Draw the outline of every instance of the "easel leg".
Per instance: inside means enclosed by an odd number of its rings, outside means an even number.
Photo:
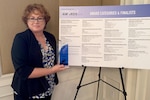
[[[121,80],[122,84],[123,92],[125,100],[126,100],[127,93],[126,93],[124,84],[122,72],[122,68],[119,68]]]
[[[81,66],[84,67],[80,81],[78,86],[77,87],[76,96],[75,94],[74,100],[76,100],[76,98],[80,88],[83,86],[85,86],[93,83],[98,82],[98,84],[97,88],[98,86],[97,91],[97,95],[96,100],[98,100],[99,88],[100,81],[101,81],[114,88],[119,91],[123,93],[125,100],[126,100],[127,93],[126,93],[124,84],[122,72],[122,68],[119,68],[121,80],[122,84],[123,90],[121,90],[107,82],[101,79],[100,74],[101,76],[101,66],[99,69],[99,76],[98,74],[99,78],[99,79],[95,81],[93,81],[83,85],[81,85],[83,78],[86,68],[85,66]]]
[[[81,86],[82,81],[86,68],[85,66],[81,66],[84,67],[82,75],[78,86],[77,87],[76,96],[75,94],[74,100],[76,100],[77,95],[79,90]]]
[[[99,79],[98,83],[97,90],[96,100],[98,100],[99,90],[100,78],[101,78],[100,74],[101,76],[101,66],[99,69],[98,79],[99,77],[98,81]]]

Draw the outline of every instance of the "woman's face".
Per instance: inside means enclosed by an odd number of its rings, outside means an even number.
[[[44,17],[37,11],[34,11],[34,13],[31,13],[28,17],[27,24],[29,29],[34,33],[36,33],[43,32],[43,31],[45,27],[45,23],[46,25]]]

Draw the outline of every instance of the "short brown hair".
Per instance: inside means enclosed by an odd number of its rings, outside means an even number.
[[[24,11],[22,18],[23,22],[27,25],[27,21],[28,17],[32,12],[33,14],[35,10],[39,11],[40,15],[41,13],[44,18],[46,23],[47,24],[50,19],[50,16],[45,7],[41,4],[31,4],[27,6]]]

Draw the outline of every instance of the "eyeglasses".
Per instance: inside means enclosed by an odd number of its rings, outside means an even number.
[[[40,17],[38,18],[28,18],[28,21],[35,22],[36,21],[41,22],[45,20],[44,18]]]

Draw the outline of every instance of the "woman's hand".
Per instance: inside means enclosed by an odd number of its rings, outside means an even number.
[[[56,73],[57,72],[62,71],[68,68],[69,67],[65,67],[65,66],[61,64],[62,65],[58,64],[50,68],[34,68],[34,69],[30,75],[29,78],[36,78],[44,76],[50,74]]]
[[[54,74],[55,73],[61,71],[62,71],[68,68],[69,67],[65,67],[62,63],[61,65],[59,64],[56,65],[51,68],[50,68]]]

